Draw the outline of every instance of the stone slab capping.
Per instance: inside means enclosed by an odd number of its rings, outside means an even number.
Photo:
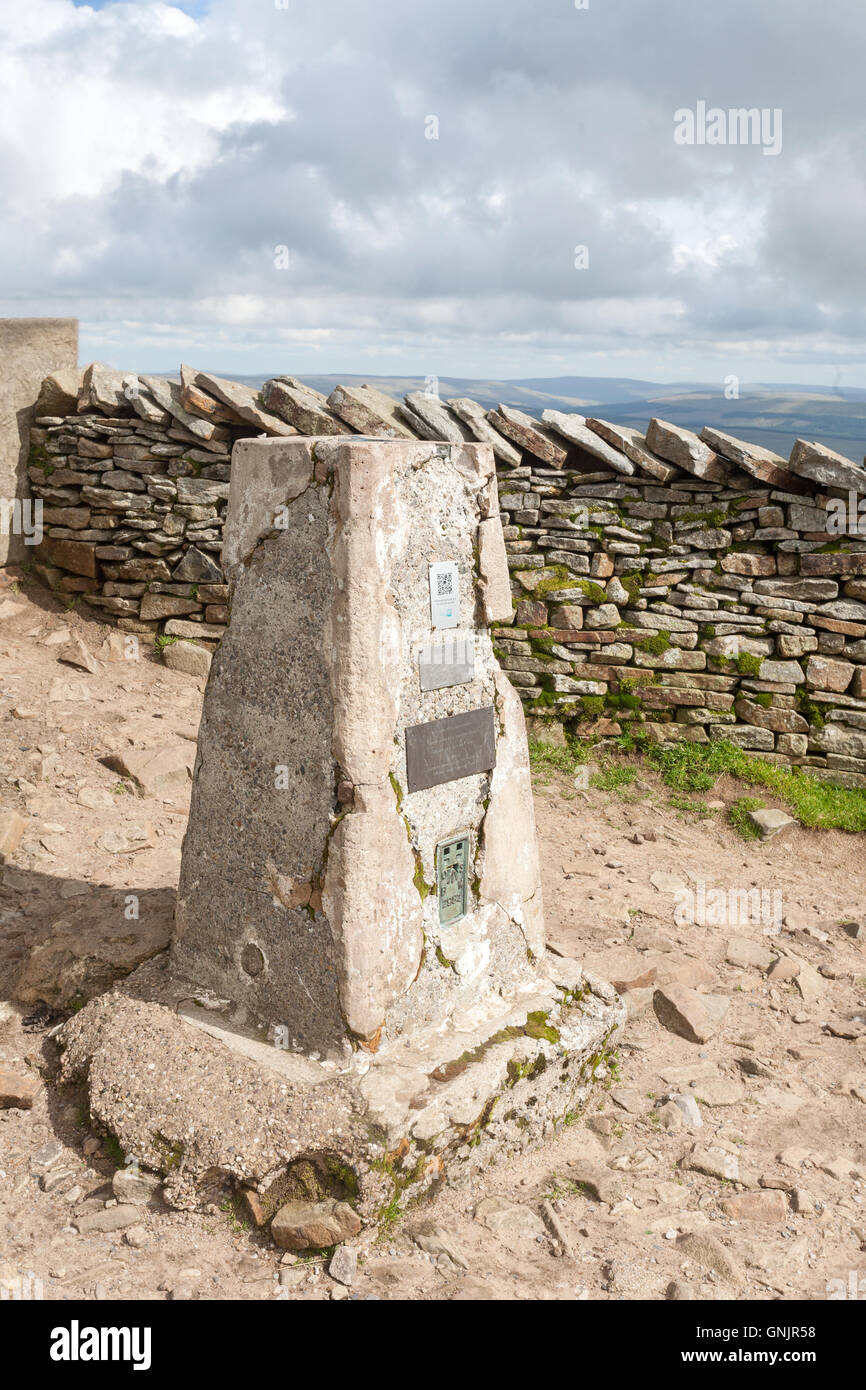
[[[443,1183],[470,1176],[494,1157],[542,1141],[581,1109],[625,1016],[613,988],[547,951],[524,711],[495,655],[490,630],[514,614],[491,445],[330,436],[245,440],[235,443],[222,558],[233,618],[212,664],[205,695],[170,961],[135,972],[116,993],[89,1004],[64,1027],[64,1076],[88,1078],[92,1112],[144,1166],[166,1172],[168,1198],[180,1206],[204,1203],[217,1175],[254,1190],[261,1210],[276,1213],[275,1239],[299,1240],[297,1210],[284,1217],[286,1199],[312,1186],[338,1237]]]
[[[413,391],[400,403],[367,386],[337,387],[328,398],[289,375],[266,382],[261,392],[183,366],[178,382],[121,373],[97,363],[74,377],[58,373],[43,382],[31,437],[29,484],[45,506],[45,537],[32,556],[38,577],[64,595],[76,595],[121,629],[180,641],[163,655],[180,669],[203,673],[229,618],[228,585],[221,555],[234,445],[260,436],[373,437],[487,444],[496,458],[512,606],[492,631],[499,661],[532,718],[562,722],[583,734],[615,733],[634,721],[660,743],[728,738],[759,756],[802,766],[839,785],[866,786],[866,521],[860,534],[858,508],[866,495],[866,469],[814,442],[797,441],[789,459],[710,427],[697,434],[659,419],[651,420],[646,432],[581,415],[546,410],[541,422],[504,404],[492,411],[465,397],[448,400]]]

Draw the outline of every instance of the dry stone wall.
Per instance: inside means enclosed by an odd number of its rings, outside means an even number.
[[[860,532],[859,508],[866,495],[866,470],[815,443],[799,440],[788,460],[709,428],[698,435],[655,419],[646,433],[600,420],[548,410],[540,422],[504,405],[489,412],[475,401],[411,393],[400,403],[367,386],[337,387],[328,399],[289,376],[268,381],[261,392],[182,366],[179,382],[123,374],[93,363],[72,390],[66,374],[44,381],[31,438],[29,478],[34,495],[43,499],[44,539],[33,555],[37,576],[63,594],[76,596],[124,629],[201,648],[213,648],[228,620],[229,591],[220,562],[232,449],[238,438],[347,434],[490,444],[496,458],[513,596],[514,620],[494,632],[500,660],[532,716],[566,723],[584,733],[612,734],[637,721],[658,742],[730,740],[763,757],[799,764],[836,783],[866,787],[866,522]]]
[[[631,475],[545,466],[538,454],[499,483],[516,609],[514,624],[493,634],[501,661],[532,714],[572,723],[581,732],[613,734],[638,720],[645,735],[660,743],[725,739],[772,760],[798,764],[839,785],[866,786],[866,536],[838,534],[831,527],[842,515],[855,516],[866,472],[815,445],[799,443],[788,463],[707,429],[701,439],[654,420],[645,439],[594,420],[593,427],[628,444],[632,461],[677,464],[677,476],[654,478],[638,467]]]

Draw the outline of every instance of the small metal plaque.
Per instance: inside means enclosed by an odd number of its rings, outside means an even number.
[[[474,679],[475,657],[474,637],[448,639],[426,645],[421,649],[419,660],[420,685],[422,691],[431,691],[469,683]]]
[[[451,925],[466,916],[468,897],[468,875],[470,840],[468,832],[440,841],[436,848],[436,872],[440,925]]]
[[[445,561],[432,564],[429,568],[429,577],[431,600],[431,622],[434,629],[446,629],[459,627],[460,620],[459,571],[455,561]]]
[[[493,706],[406,728],[407,787],[410,793],[490,770],[496,762],[495,729],[495,714]]]

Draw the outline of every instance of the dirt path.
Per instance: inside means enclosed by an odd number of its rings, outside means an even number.
[[[117,923],[132,898],[153,950],[168,936],[187,799],[170,774],[194,748],[202,683],[157,664],[144,639],[136,661],[108,631],[28,584],[24,594],[0,590],[0,808],[27,821],[3,872],[0,912],[0,1071],[42,1080],[31,1109],[0,1109],[0,1277],[10,1286],[33,1277],[46,1298],[378,1298],[383,1299],[826,1298],[829,1280],[866,1277],[866,950],[841,924],[865,920],[866,858],[860,837],[794,830],[765,845],[738,839],[720,808],[701,821],[676,808],[656,775],[643,769],[623,793],[578,789],[564,773],[542,772],[535,787],[551,946],[613,981],[634,982],[617,1074],[599,1086],[588,1114],[536,1153],[493,1167],[475,1187],[446,1192],[375,1239],[362,1239],[358,1274],[349,1289],[329,1276],[321,1261],[281,1257],[264,1235],[244,1229],[231,1210],[192,1215],[146,1206],[132,1228],[77,1234],[72,1220],[109,1211],[119,1156],[90,1130],[79,1101],[52,1086],[51,1019],[8,1001],[25,965],[38,976],[58,962],[33,953],[65,917],[73,933],[84,924],[119,952],[132,949]],[[677,984],[726,998],[729,1011],[709,1042],[693,1043],[661,1026],[653,1010],[653,989]],[[760,921],[678,921],[674,908],[692,891],[699,917],[701,884],[708,904],[712,888],[765,890],[771,911]],[[150,795],[100,759],[158,747],[167,750],[169,773]],[[81,639],[99,663],[90,673],[58,659],[72,650],[62,632]],[[487,1195],[512,1203],[486,1226],[474,1213]],[[723,804],[739,793],[723,781],[709,796]]]

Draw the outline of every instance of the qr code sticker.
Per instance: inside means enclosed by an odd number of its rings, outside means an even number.
[[[446,597],[451,597],[453,593],[453,575],[450,571],[436,574],[436,581],[437,597],[441,598]]]

